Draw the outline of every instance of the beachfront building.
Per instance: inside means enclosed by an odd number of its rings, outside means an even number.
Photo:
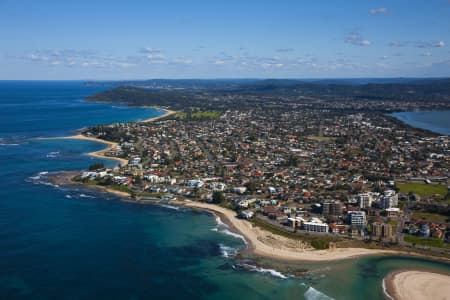
[[[323,210],[323,212],[322,212],[324,216],[338,216],[342,215],[342,203],[339,201],[330,201],[322,204]]]
[[[372,237],[374,238],[381,239],[385,239],[390,240],[392,237],[392,225],[387,223],[374,222],[372,225]]]
[[[366,223],[366,213],[363,211],[352,211],[348,212],[348,219],[350,220],[350,224],[353,225],[365,225]]]
[[[398,206],[398,194],[393,190],[386,190],[380,200],[380,205],[382,209],[386,209],[396,207]]]
[[[361,193],[357,195],[357,202],[359,207],[363,209],[364,208],[370,208],[372,204],[373,200],[372,194],[370,193]]]
[[[312,218],[310,221],[306,222],[303,223],[303,228],[305,231],[312,232],[328,232],[329,228],[328,224],[325,223],[320,220],[321,219],[316,218]]]

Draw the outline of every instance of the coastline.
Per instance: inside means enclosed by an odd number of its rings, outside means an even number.
[[[256,255],[271,259],[292,262],[303,262],[308,261],[312,262],[341,260],[348,259],[360,256],[370,255],[393,254],[401,254],[401,252],[389,250],[383,250],[359,248],[338,248],[334,251],[324,250],[316,250],[309,248],[302,248],[298,249],[279,246],[277,245],[283,245],[287,238],[281,237],[277,237],[273,234],[254,226],[249,222],[245,220],[237,218],[235,212],[231,210],[212,204],[188,201],[175,204],[177,204],[196,209],[200,209],[209,211],[222,217],[224,222],[228,224],[233,229],[243,236],[247,242],[248,250]],[[262,242],[275,238],[273,245]]]
[[[242,236],[246,246],[245,252],[255,256],[269,259],[274,261],[293,262],[319,262],[345,260],[365,256],[377,256],[386,255],[412,257],[418,257],[441,261],[449,261],[446,258],[423,254],[396,250],[391,250],[360,248],[338,248],[334,250],[317,250],[310,247],[306,247],[304,242],[294,240],[274,234],[256,226],[246,220],[238,218],[235,212],[231,210],[217,205],[187,200],[157,201],[135,200],[130,193],[115,190],[107,187],[95,185],[88,185],[81,183],[72,181],[73,177],[78,174],[78,171],[61,171],[51,176],[50,180],[54,183],[60,185],[73,185],[88,189],[93,189],[102,192],[110,193],[120,197],[122,201],[140,204],[165,204],[190,208],[196,210],[206,211],[219,218],[223,223],[227,224],[229,228],[232,232]]]
[[[245,220],[237,218],[234,211],[216,205],[205,203],[189,201],[190,200],[182,201],[176,200],[167,203],[207,211],[217,216],[230,227],[232,231],[242,236],[247,245],[246,251],[258,256],[280,261],[293,262],[307,262],[332,261],[349,259],[361,256],[376,255],[394,255],[417,256],[430,258],[430,256],[396,250],[370,249],[364,248],[339,248],[332,250],[316,250],[312,248],[304,242],[291,239],[274,234],[260,228]],[[123,166],[128,165],[128,160],[122,158],[106,156],[105,153],[118,146],[118,143],[105,140],[98,138],[85,136],[80,134],[69,136],[37,139],[69,139],[86,140],[101,143],[108,146],[104,149],[88,153],[86,155],[104,159],[109,159],[117,161]],[[55,181],[59,184],[76,185],[101,191],[111,193],[120,197],[125,201],[139,203],[148,203],[137,200],[131,200],[131,194],[102,186],[81,184],[71,180],[74,176],[72,172],[61,172],[61,177],[65,177],[65,179],[56,178]],[[165,112],[165,114],[137,122],[142,123],[154,122],[172,115],[178,112],[172,110],[159,108]]]
[[[388,299],[397,300],[416,300],[439,299],[450,299],[450,275],[446,275],[442,274],[423,271],[405,270],[398,271],[392,272],[383,279],[383,292]]]
[[[158,107],[158,109],[163,110],[165,113],[162,115],[155,117],[149,118],[139,122],[137,123],[145,123],[154,122],[161,119],[168,117],[177,113],[178,112],[169,109],[161,108]],[[152,108],[154,108],[153,106]]]
[[[392,112],[387,115],[393,118],[397,121],[409,127],[426,133],[430,133],[437,136],[448,136],[450,133],[446,128],[447,127],[442,127],[442,124],[429,122],[429,121],[417,119],[413,117],[418,114],[431,114],[450,113],[450,110],[447,109],[443,110],[426,110],[408,111],[404,111]]]
[[[37,140],[62,140],[66,139],[77,140],[83,140],[95,142],[107,145],[107,147],[103,149],[96,151],[85,153],[87,155],[98,158],[104,159],[108,159],[118,161],[121,166],[125,166],[128,164],[128,160],[121,158],[109,156],[106,156],[105,153],[113,149],[119,145],[118,143],[104,140],[102,139],[92,137],[88,137],[81,134],[76,135],[60,137],[41,138],[37,138]]]
[[[128,164],[128,160],[123,158],[108,156],[104,154],[109,151],[113,149],[119,145],[118,143],[109,141],[103,139],[92,137],[85,136],[81,134],[77,134],[75,135],[59,137],[51,137],[35,138],[35,140],[62,140],[66,139],[77,140],[83,140],[95,142],[103,144],[107,146],[106,148],[96,151],[86,153],[86,155],[98,158],[105,159],[113,160],[119,162],[119,166],[125,166]],[[161,119],[168,117],[177,113],[178,112],[169,109],[157,108],[164,111],[165,113],[159,116],[150,118],[143,121],[137,123],[147,123],[154,122]]]
[[[160,201],[156,200],[135,200],[130,193],[116,190],[103,186],[93,185],[89,185],[73,181],[72,178],[78,174],[78,171],[62,171],[50,176],[50,180],[55,184],[60,185],[71,185],[113,194],[120,197],[122,201],[140,204],[164,204],[185,207],[196,210],[206,211],[219,218],[223,223],[227,224],[230,230],[234,233],[241,236],[246,245],[245,252],[255,256],[269,259],[274,261],[291,262],[320,262],[344,260],[365,256],[380,256],[385,255],[411,257],[417,257],[440,261],[449,261],[447,258],[397,250],[391,250],[360,248],[337,248],[333,250],[318,250],[308,247],[306,243],[300,240],[295,240],[274,234],[258,227],[246,220],[238,218],[235,212],[231,210],[217,205],[187,200]]]

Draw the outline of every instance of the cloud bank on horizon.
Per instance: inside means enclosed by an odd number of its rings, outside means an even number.
[[[56,3],[50,0],[36,1],[18,1],[6,0],[0,2],[0,35],[3,41],[0,50],[0,79],[100,79],[257,77],[290,78],[389,77],[450,77],[450,0],[418,0],[378,1],[350,0],[337,3],[333,0],[321,1],[240,1],[232,0],[222,3],[210,3],[216,1],[184,1],[178,0],[156,1],[90,1],[82,0],[72,3]]]

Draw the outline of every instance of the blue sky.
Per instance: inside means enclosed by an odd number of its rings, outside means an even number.
[[[450,0],[391,0],[387,1],[367,0],[283,0],[273,1],[257,0],[197,1],[193,0],[137,1],[98,1],[0,0],[0,79],[136,79],[159,78],[306,78],[389,77],[439,77],[450,76]]]

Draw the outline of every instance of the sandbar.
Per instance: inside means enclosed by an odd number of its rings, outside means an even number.
[[[450,300],[450,275],[420,271],[401,271],[399,272],[392,273],[385,277],[383,283],[385,287],[385,292],[390,299],[399,300],[427,300],[431,299]]]

